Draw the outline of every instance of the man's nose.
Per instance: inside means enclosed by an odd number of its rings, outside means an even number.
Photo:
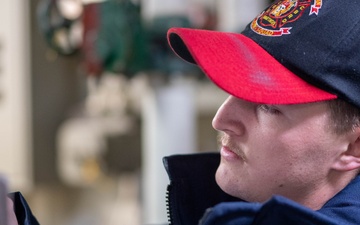
[[[229,96],[221,106],[214,117],[212,123],[213,129],[224,132],[230,135],[243,135],[246,130],[245,121],[249,116],[249,107],[246,102],[237,98],[233,96]]]

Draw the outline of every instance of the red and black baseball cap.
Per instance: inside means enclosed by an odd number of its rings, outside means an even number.
[[[232,95],[253,102],[271,104],[299,104],[340,98],[360,108],[360,0],[343,1],[335,0],[280,0],[271,5],[252,21],[248,25],[242,33],[234,33],[184,28],[171,28],[168,32],[168,40],[171,47],[177,55],[187,61],[198,65],[211,80],[221,88]]]

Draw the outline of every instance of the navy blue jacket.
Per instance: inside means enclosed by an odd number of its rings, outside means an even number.
[[[290,200],[280,196],[275,196],[264,203],[249,203],[230,196],[223,192],[217,185],[215,181],[214,176],[220,160],[220,155],[217,153],[201,153],[203,154],[181,155],[168,156],[164,158],[164,165],[170,179],[170,183],[168,187],[167,201],[169,221],[171,225],[275,225],[351,225],[360,224],[360,176],[356,177],[347,187],[327,202],[320,210],[316,211],[310,209]]]
[[[26,201],[20,192],[16,192],[8,194],[8,197],[11,198],[14,203],[14,209],[17,219],[19,225],[39,225],[38,221],[36,219],[33,215],[31,210]]]

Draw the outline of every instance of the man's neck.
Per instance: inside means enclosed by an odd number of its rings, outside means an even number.
[[[327,181],[321,182],[309,192],[301,196],[301,198],[298,196],[292,199],[305,206],[314,210],[318,210],[322,208],[325,203],[327,202],[342,190],[353,180],[356,175],[355,171],[349,171],[345,172],[337,172],[330,176]]]

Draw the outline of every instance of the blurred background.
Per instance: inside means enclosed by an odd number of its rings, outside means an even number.
[[[165,197],[168,179],[162,164],[162,157],[173,154],[184,154],[207,151],[217,151],[216,133],[211,126],[211,120],[226,95],[207,80],[198,68],[179,59],[169,50],[166,39],[166,32],[169,27],[177,26],[238,32],[263,9],[269,4],[269,0],[96,0],[13,0],[1,2],[0,13],[0,146],[0,170],[7,178],[10,191],[21,191],[41,224],[62,225],[114,225],[167,224]]]

